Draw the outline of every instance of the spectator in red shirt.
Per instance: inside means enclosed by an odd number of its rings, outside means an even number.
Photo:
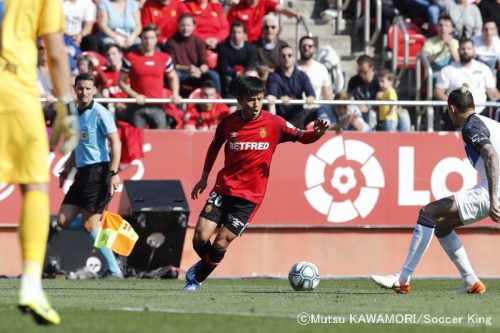
[[[178,18],[181,14],[189,12],[184,3],[180,0],[147,0],[144,5],[141,11],[141,19],[143,27],[150,24],[155,24],[160,30],[160,34],[158,39],[160,44],[164,44],[167,40],[175,34],[177,27]]]
[[[124,59],[119,82],[120,87],[124,91],[131,97],[136,99],[137,103],[129,108],[129,120],[135,126],[139,128],[144,128],[147,124],[151,128],[155,128],[162,129],[166,128],[166,116],[163,108],[159,104],[145,105],[145,98],[164,98],[164,88],[163,84],[165,75],[172,91],[172,101],[176,104],[180,102],[179,91],[179,81],[175,71],[172,59],[169,55],[156,49],[159,33],[158,28],[153,24],[144,27],[141,36],[141,42],[138,49],[127,54]],[[126,83],[130,77],[130,84]]]
[[[209,79],[214,82],[219,93],[221,92],[219,75],[215,70],[210,70],[207,64],[205,43],[199,38],[193,34],[196,25],[195,20],[191,13],[181,14],[179,18],[177,33],[166,42],[165,49],[172,57],[180,84],[196,88],[200,87],[203,82]],[[193,89],[183,89],[180,91],[186,98]]]
[[[205,41],[205,44],[208,49],[214,50],[219,42],[221,42],[227,38],[229,34],[229,24],[221,4],[213,2],[209,0],[193,0],[184,3],[193,16],[194,16],[197,23],[194,33],[196,36]]]
[[[188,104],[186,113],[184,117],[184,129],[189,130],[193,130],[197,129],[202,130],[214,130],[222,119],[229,114],[229,107],[225,104],[215,104],[211,103],[197,104],[190,103],[192,104]],[[217,93],[215,85],[212,81],[205,81],[200,89],[195,90],[190,96],[190,98],[213,99],[220,98]]]
[[[98,72],[98,81],[99,90],[104,98],[126,98],[128,97],[127,93],[122,90],[119,85],[119,81],[123,60],[123,52],[119,45],[112,43],[106,45],[105,49],[106,63],[106,67],[102,68],[98,67],[97,74]],[[127,106],[123,103],[110,103],[107,109],[114,110],[116,118],[122,120],[126,120],[125,111]]]
[[[228,20],[231,25],[236,20],[242,22],[246,26],[247,32],[247,40],[250,42],[254,42],[258,40],[262,33],[262,20],[265,15],[271,12],[281,13],[289,17],[294,17],[299,21],[303,19],[302,15],[289,8],[278,3],[273,0],[242,0],[241,2],[230,9],[228,13]]]

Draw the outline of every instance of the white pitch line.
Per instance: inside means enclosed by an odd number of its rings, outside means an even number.
[[[215,315],[227,315],[231,316],[254,317],[258,317],[281,318],[290,318],[295,319],[297,315],[271,315],[262,313],[244,312],[240,312],[202,311],[196,311],[179,309],[171,308],[159,308],[129,307],[121,307],[123,308],[111,309],[116,311],[137,312],[152,312],[161,313],[184,314],[192,314]]]
[[[113,311],[138,312],[150,312],[159,313],[182,314],[191,314],[214,315],[222,315],[235,316],[259,318],[265,317],[270,318],[293,319],[297,320],[297,315],[278,315],[262,314],[250,312],[244,312],[200,311],[196,311],[171,308],[158,308],[136,307],[121,307],[123,308],[109,309]],[[499,326],[494,324],[490,325],[478,325],[463,323],[455,324],[443,325],[449,327],[476,328],[493,329]],[[428,327],[443,327],[442,324],[425,323],[415,324],[396,324],[392,323],[388,325],[399,325],[415,327],[423,326]],[[347,323],[344,324],[357,326],[363,323]],[[307,325],[310,326],[320,325],[322,323],[312,323]],[[339,315],[347,318],[350,315]],[[322,315],[327,316],[327,313]]]

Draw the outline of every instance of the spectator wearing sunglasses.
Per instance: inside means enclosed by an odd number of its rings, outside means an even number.
[[[287,43],[279,38],[280,29],[278,17],[269,12],[262,20],[262,34],[260,39],[255,44],[257,52],[257,68],[261,76],[265,81],[267,78],[269,73],[274,71],[275,68],[279,66],[279,52],[282,47],[287,44]]]
[[[311,115],[310,109],[305,109],[302,104],[290,104],[290,100],[300,100],[304,98],[307,105],[311,105],[315,99],[315,94],[310,81],[306,73],[300,70],[296,66],[296,58],[294,49],[291,46],[287,45],[280,49],[280,65],[277,70],[269,75],[267,82],[266,90],[268,94],[267,98],[270,104],[271,113],[275,107],[276,114],[282,117],[296,127],[304,129],[309,120],[310,116],[315,119],[315,115]],[[281,99],[283,104],[275,105],[277,99]]]

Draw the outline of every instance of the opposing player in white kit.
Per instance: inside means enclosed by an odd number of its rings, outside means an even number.
[[[448,111],[455,127],[462,128],[462,134],[468,159],[480,175],[480,182],[474,187],[451,196],[432,202],[421,208],[410,246],[408,255],[399,273],[384,276],[372,275],[371,279],[382,287],[392,289],[399,293],[408,293],[410,289],[410,278],[419,261],[431,242],[433,232],[439,240],[441,245],[459,271],[463,280],[463,286],[456,292],[461,293],[483,294],[487,288],[476,276],[471,266],[464,248],[455,232],[454,228],[474,223],[490,216],[493,221],[500,222],[500,210],[498,197],[499,177],[500,124],[486,117],[476,114],[474,100],[467,84],[464,83],[461,88],[453,90],[448,97]]]

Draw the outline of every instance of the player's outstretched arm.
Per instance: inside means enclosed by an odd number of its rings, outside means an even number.
[[[314,128],[313,126],[314,132],[318,138],[324,135],[326,131],[329,127],[329,125],[325,120],[321,119],[317,119],[314,124]]]
[[[74,104],[71,92],[70,73],[70,68],[65,45],[63,39],[63,35],[60,31],[42,36],[47,52],[47,61],[49,66],[51,78],[57,98],[57,116],[54,124],[50,142],[52,147],[58,146],[61,136],[63,141],[59,147],[60,152],[65,154],[73,150],[78,143],[78,135],[79,127],[78,120],[75,114]]]
[[[314,123],[314,125],[313,130],[308,130],[302,131],[302,133],[298,141],[304,144],[308,144],[312,143],[316,141],[322,136],[323,136],[326,131],[329,127],[328,123],[324,120],[320,119],[317,119]]]
[[[500,210],[498,196],[499,160],[498,155],[494,148],[492,144],[486,144],[480,149],[480,154],[484,161],[485,169],[488,182],[488,187],[490,199],[490,209],[489,216],[496,222],[500,222]]]
[[[191,198],[194,200],[198,198],[198,194],[202,194],[206,187],[209,174],[214,164],[220,149],[225,141],[223,127],[225,123],[225,119],[219,123],[215,132],[214,138],[211,143],[207,151],[205,161],[201,178],[195,185],[191,193]]]

